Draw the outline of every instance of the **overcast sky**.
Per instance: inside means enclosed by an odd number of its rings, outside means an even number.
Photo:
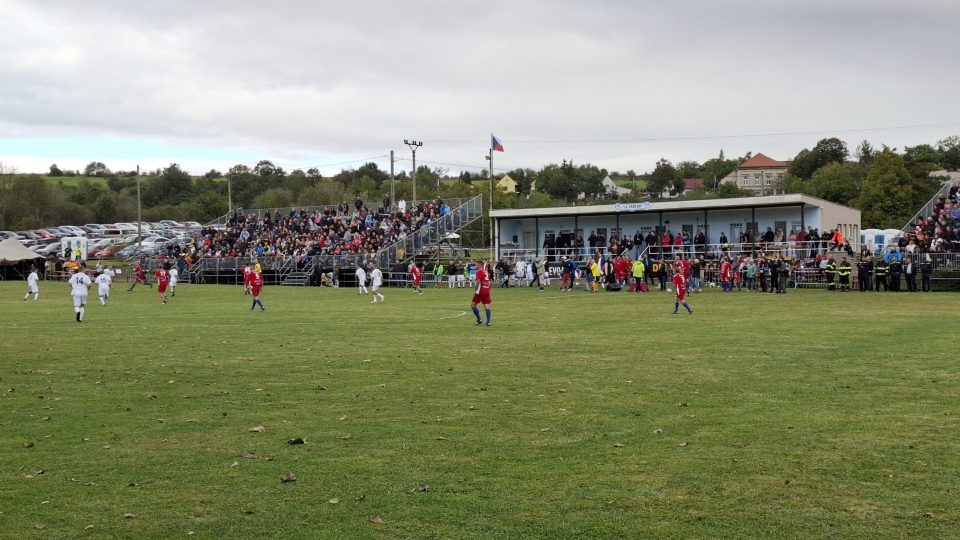
[[[955,0],[627,1],[516,0],[510,1],[423,0],[346,2],[302,1],[201,1],[132,2],[128,0],[0,0],[0,161],[22,172],[45,172],[51,163],[75,170],[96,159],[112,169],[157,168],[176,161],[193,174],[269,159],[288,169],[317,166],[327,175],[371,161],[389,169],[388,151],[396,150],[398,171],[411,167],[404,139],[422,140],[417,162],[475,172],[484,167],[491,132],[497,135],[507,150],[494,156],[496,172],[570,159],[620,171],[649,171],[658,159],[706,161],[723,149],[729,157],[757,151],[782,160],[832,134],[846,140],[851,151],[861,139],[897,147],[929,143],[960,132],[960,3]]]

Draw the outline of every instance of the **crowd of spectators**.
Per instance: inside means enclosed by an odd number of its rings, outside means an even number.
[[[717,244],[708,244],[703,231],[698,229],[692,236],[688,231],[676,234],[667,228],[659,234],[652,229],[645,234],[638,231],[632,236],[624,234],[619,238],[613,234],[608,239],[591,231],[585,243],[582,235],[562,235],[556,239],[547,237],[542,246],[548,262],[554,262],[563,257],[580,258],[598,251],[610,255],[628,254],[635,260],[645,251],[655,258],[670,259],[680,255],[691,257],[704,256],[708,259],[719,260],[725,252],[738,255],[764,256],[765,252],[776,253],[791,257],[807,257],[812,258],[829,250],[844,251],[853,256],[853,249],[849,242],[837,228],[821,232],[816,228],[798,229],[786,234],[783,230],[768,228],[764,231],[744,231],[731,243],[725,232],[721,232]]]
[[[238,211],[231,216],[223,228],[206,227],[189,242],[169,247],[170,252],[186,252],[192,259],[234,257],[269,261],[273,258],[294,258],[305,261],[314,256],[340,256],[345,260],[351,256],[364,258],[428,225],[450,211],[449,206],[442,200],[424,201],[409,205],[402,200],[392,209],[387,201],[372,210],[358,197],[352,206],[345,201],[339,205],[316,210],[297,208],[284,212],[266,212],[262,214]]]
[[[960,189],[955,183],[946,196],[940,195],[935,202],[932,215],[913,223],[913,227],[900,242],[900,251],[908,253],[936,253],[960,251],[960,236],[957,231],[958,220],[960,220]]]

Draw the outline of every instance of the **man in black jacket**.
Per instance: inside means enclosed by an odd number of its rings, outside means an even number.
[[[899,261],[896,257],[893,257],[889,264],[889,290],[893,292],[900,292],[900,282],[903,269],[903,263]]]
[[[931,292],[931,284],[932,264],[929,255],[925,255],[924,261],[920,263],[921,283],[921,288],[923,292]]]
[[[861,259],[857,264],[857,270],[859,291],[862,292],[870,291],[872,288],[872,283],[873,264],[871,256],[868,255]]]

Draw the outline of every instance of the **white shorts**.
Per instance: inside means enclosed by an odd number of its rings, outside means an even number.
[[[378,292],[381,286],[381,284],[379,283],[375,283],[371,285],[371,290],[374,292]]]
[[[28,293],[38,293],[39,289],[37,285],[33,284],[29,285],[28,286]]]
[[[109,296],[109,291],[110,291],[109,287],[99,287],[98,290],[98,295],[102,297],[104,297]]]
[[[82,294],[72,294],[74,305],[74,307],[79,307],[86,304],[88,296],[86,292]]]
[[[176,287],[177,283],[177,280],[173,279],[172,278],[169,282],[169,287]]]

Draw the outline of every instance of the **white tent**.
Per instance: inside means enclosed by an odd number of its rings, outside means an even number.
[[[0,242],[0,264],[6,265],[39,258],[43,257],[24,246],[17,240],[13,238],[9,238]]]

